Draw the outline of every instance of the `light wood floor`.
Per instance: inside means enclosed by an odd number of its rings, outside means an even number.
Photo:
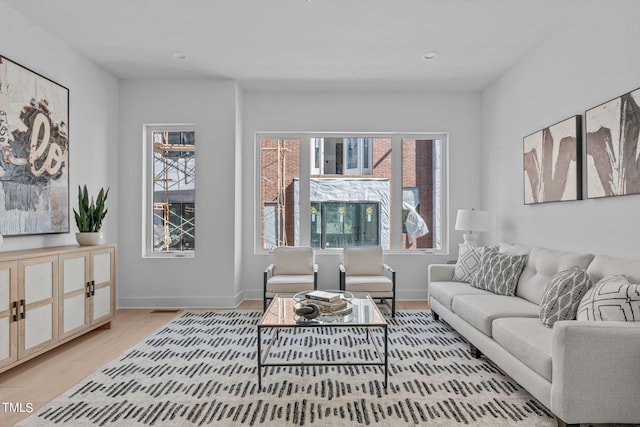
[[[22,404],[22,408],[26,411],[28,403],[36,411],[55,398],[81,381],[87,376],[100,368],[178,315],[178,311],[119,309],[111,323],[111,330],[95,330],[12,369],[0,375],[0,426],[11,426],[29,416],[30,412],[6,412],[4,403]],[[397,301],[396,309],[428,309],[426,301]],[[237,309],[262,310],[262,301],[244,301]]]

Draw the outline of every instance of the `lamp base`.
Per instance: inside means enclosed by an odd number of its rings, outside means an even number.
[[[478,245],[477,234],[475,234],[465,233],[463,236],[464,240],[464,244],[475,247]]]

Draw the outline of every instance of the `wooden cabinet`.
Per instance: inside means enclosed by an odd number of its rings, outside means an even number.
[[[65,338],[85,329],[109,319],[113,316],[115,309],[115,248],[111,247],[98,249],[66,253],[59,256],[60,264],[60,310],[59,331],[61,338]]]
[[[115,245],[101,245],[88,247],[70,246],[32,250],[0,253],[0,372],[10,368],[93,329],[108,325],[115,312]]]
[[[17,262],[12,261],[0,262],[0,369],[17,361],[18,357],[18,343],[17,339],[18,333],[19,306],[17,281]]]

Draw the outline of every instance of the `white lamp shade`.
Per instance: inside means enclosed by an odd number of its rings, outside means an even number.
[[[455,230],[473,232],[484,232],[488,231],[489,220],[488,211],[483,210],[465,209],[459,209],[457,212],[457,216],[455,226]]]

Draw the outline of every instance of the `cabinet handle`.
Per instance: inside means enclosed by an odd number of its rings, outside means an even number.
[[[13,315],[13,321],[18,321],[18,301],[14,301],[12,304],[12,309],[13,307],[15,309],[15,313]]]
[[[91,295],[94,296],[95,296],[95,280],[92,280],[91,282],[92,288]]]
[[[20,304],[21,302],[22,308],[21,318],[24,319],[26,318],[26,308],[25,299],[21,299]]]
[[[86,285],[86,297],[90,297],[91,295],[91,282],[87,282]]]

